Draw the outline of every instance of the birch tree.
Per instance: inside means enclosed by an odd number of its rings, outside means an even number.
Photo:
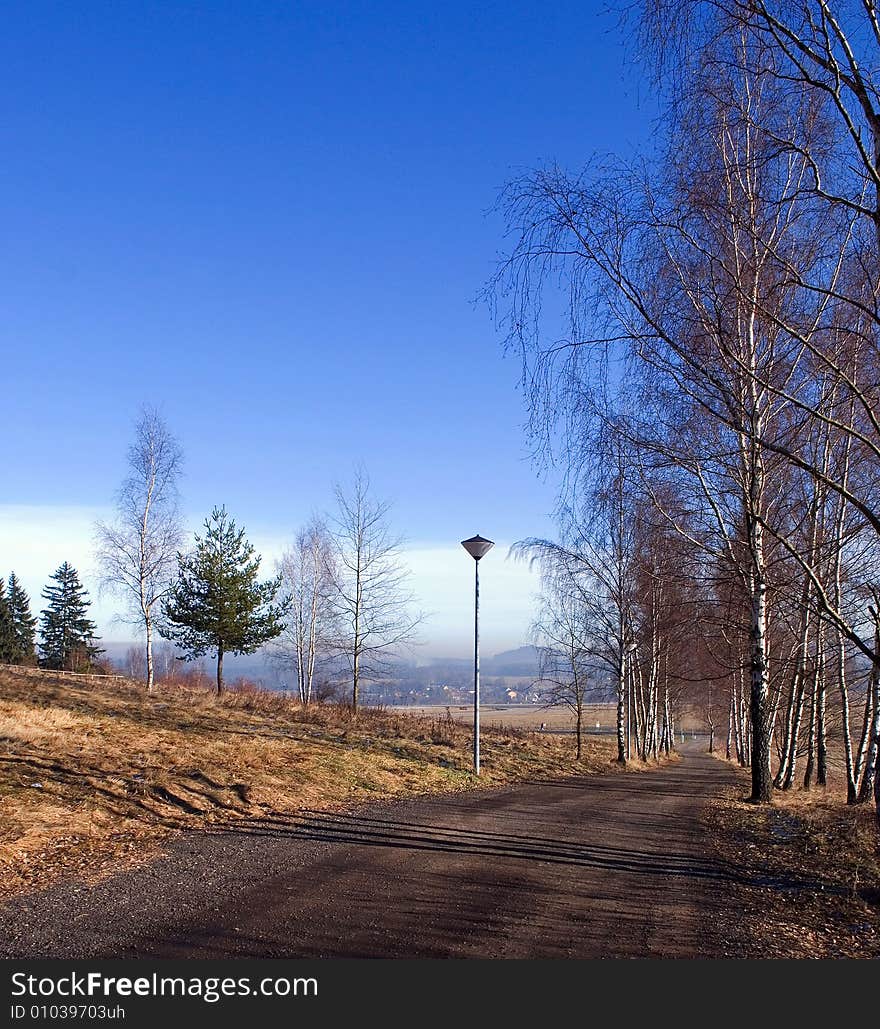
[[[610,680],[616,701],[617,763],[627,763],[627,688],[634,649],[633,624],[636,548],[636,521],[637,503],[634,459],[625,436],[611,427],[615,419],[609,415],[606,423],[595,423],[596,435],[589,437],[592,462],[582,464],[573,480],[577,504],[563,507],[560,513],[561,541],[532,538],[515,543],[512,553],[558,571],[583,611],[582,630],[587,634],[589,655]]]
[[[803,162],[806,172],[794,200],[817,219],[837,223],[834,245],[810,263],[776,255],[788,278],[813,299],[810,318],[774,311],[778,327],[790,338],[791,370],[786,379],[763,383],[797,411],[802,424],[831,427],[837,436],[852,439],[855,475],[835,476],[800,445],[801,433],[779,439],[765,435],[763,442],[853,508],[874,534],[880,535],[880,510],[877,503],[880,462],[880,349],[880,304],[880,46],[880,25],[875,4],[845,0],[686,0],[682,3],[654,0],[641,11],[643,38],[659,72],[659,80],[675,112],[690,91],[699,65],[723,66],[716,40],[732,32],[746,34],[761,45],[745,55],[751,72],[756,67],[749,55],[769,52],[773,59],[763,65],[791,92],[805,92],[827,126],[823,142],[805,135],[799,123],[763,125],[777,149]],[[807,575],[820,618],[872,662],[877,677],[880,657],[867,604],[842,609],[835,579],[826,590],[821,567],[808,555],[791,546],[790,554]],[[851,744],[847,744],[848,788],[852,797],[855,781]],[[869,758],[858,795],[866,797],[865,784],[877,771]],[[838,658],[838,683],[845,681]],[[869,756],[880,751],[872,742]]]
[[[584,602],[584,583],[577,581],[583,569],[575,562],[549,548],[540,548],[538,552],[541,568],[542,587],[539,615],[533,627],[533,634],[538,653],[539,671],[536,684],[545,705],[566,707],[575,718],[576,760],[581,761],[583,752],[583,730],[585,707],[590,692],[601,690],[603,685],[593,653],[593,636],[590,606]]]
[[[182,465],[182,450],[156,409],[145,407],[136,424],[134,441],[128,451],[129,472],[117,495],[115,519],[110,523],[98,522],[96,526],[97,558],[103,586],[119,594],[126,602],[131,621],[143,630],[147,690],[152,691],[154,684],[153,644],[156,616],[171,587],[182,537],[177,487]]]
[[[387,672],[391,659],[415,641],[423,616],[414,610],[414,598],[408,587],[410,575],[402,560],[403,539],[392,531],[389,520],[390,504],[374,498],[367,472],[359,468],[349,488],[338,485],[335,490],[337,506],[331,532],[337,570],[333,593],[333,606],[338,623],[337,652],[347,663],[350,675],[352,711],[357,712],[364,680],[374,679]]]
[[[776,111],[778,99],[767,76],[758,81],[740,72],[733,52],[728,77],[705,81],[670,145],[666,180],[658,191],[657,182],[621,168],[573,178],[554,168],[512,183],[503,200],[510,225],[521,227],[517,245],[496,279],[496,293],[513,297],[506,317],[513,343],[536,359],[528,381],[544,409],[565,405],[576,432],[583,396],[612,361],[629,363],[641,380],[640,417],[628,428],[656,457],[655,465],[671,467],[690,481],[690,493],[717,545],[715,551],[736,573],[749,600],[753,799],[767,803],[771,792],[770,753],[773,719],[768,650],[768,524],[773,486],[767,483],[772,452],[762,443],[784,416],[785,405],[764,383],[783,374],[778,332],[764,308],[791,305],[793,290],[786,287],[764,237],[787,253],[810,245],[793,201],[805,165],[773,154],[756,128],[752,111],[758,106]],[[562,274],[568,287],[569,321],[564,343],[543,347],[535,320],[549,276]],[[731,50],[747,43],[733,39]]]
[[[334,592],[339,579],[333,541],[326,523],[315,517],[297,534],[292,547],[284,552],[276,568],[281,576],[282,591],[289,599],[289,608],[284,629],[275,646],[276,660],[286,668],[292,668],[295,675],[300,703],[308,706],[313,696],[316,662],[329,658],[337,644],[338,622],[334,605]]]

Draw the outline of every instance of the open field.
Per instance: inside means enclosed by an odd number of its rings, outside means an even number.
[[[9,894],[41,887],[60,877],[94,878],[123,863],[137,863],[152,855],[168,834],[183,828],[215,827],[247,818],[285,816],[306,809],[342,810],[361,801],[468,789],[476,785],[469,769],[471,739],[468,730],[438,710],[429,717],[365,709],[354,720],[346,708],[320,705],[305,709],[290,700],[262,692],[229,693],[218,699],[205,692],[170,687],[147,696],[142,685],[123,680],[73,679],[46,672],[25,674],[0,668],[0,893]],[[612,754],[608,740],[590,740],[585,762],[576,767],[569,738],[488,726],[483,737],[483,772],[479,786],[496,786],[530,778],[594,772],[607,768]]]
[[[573,730],[575,725],[574,715],[568,708],[560,706],[546,708],[535,704],[487,704],[481,706],[481,724],[487,726],[516,728],[528,731],[538,731],[543,722],[549,730]],[[612,704],[589,704],[585,710],[584,727],[587,732],[608,732],[614,730],[616,723],[616,707]],[[426,717],[437,717],[438,713],[445,714],[447,707],[424,705],[388,709]],[[453,719],[463,724],[471,724],[473,719],[473,707],[468,705],[454,705],[448,709]],[[704,730],[698,719],[686,714],[684,718],[685,731]]]
[[[488,726],[511,727],[528,731],[538,731],[543,722],[549,730],[574,729],[574,715],[565,707],[542,708],[536,705],[486,704],[481,706],[481,725]],[[598,720],[605,727],[614,726],[614,708],[610,705],[596,705],[591,707],[590,714],[586,721],[587,726],[594,728]],[[422,717],[434,717],[445,714],[447,707],[426,705],[391,709]],[[459,723],[470,725],[473,719],[473,707],[469,705],[454,705],[448,708],[452,718]]]

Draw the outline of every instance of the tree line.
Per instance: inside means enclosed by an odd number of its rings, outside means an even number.
[[[52,575],[42,594],[48,605],[40,613],[39,623],[30,611],[30,599],[15,573],[11,572],[6,588],[0,578],[0,663],[30,666],[38,663],[45,668],[86,671],[92,668],[102,651],[98,646],[95,623],[87,617],[91,602],[75,568],[65,561]]]
[[[880,24],[873,4],[823,0],[658,0],[626,9],[624,18],[664,112],[651,152],[632,162],[596,156],[579,173],[548,165],[509,182],[498,203],[514,241],[486,292],[513,348],[522,358],[535,450],[548,459],[563,456],[567,473],[560,497],[559,539],[522,541],[519,553],[542,562],[551,600],[545,613],[556,661],[568,653],[603,666],[618,696],[618,758],[625,761],[633,743],[649,754],[668,742],[675,695],[700,704],[712,733],[726,730],[728,752],[751,770],[753,801],[766,804],[776,789],[826,784],[832,745],[845,773],[850,804],[875,799],[880,818],[880,492],[880,305]]]

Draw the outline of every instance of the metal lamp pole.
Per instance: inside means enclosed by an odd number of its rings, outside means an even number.
[[[480,775],[480,681],[479,658],[479,561],[495,544],[491,541],[478,535],[461,542],[465,550],[475,559],[475,594],[474,617],[474,722],[473,759],[474,771],[476,775]]]

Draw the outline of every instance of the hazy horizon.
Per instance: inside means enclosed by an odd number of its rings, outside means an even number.
[[[94,520],[112,516],[112,509],[0,505],[0,577],[5,578],[14,570],[30,596],[32,610],[37,616],[42,608],[41,591],[56,568],[66,560],[77,568],[93,602],[91,612],[102,640],[123,644],[137,641],[138,633],[114,617],[123,604],[114,594],[99,592],[92,539]],[[423,644],[414,649],[417,657],[467,657],[473,646],[473,561],[455,540],[445,544],[406,543],[401,559],[413,572],[410,584],[419,608],[428,615],[421,632]],[[499,653],[528,643],[539,576],[528,565],[508,558],[509,541],[499,540],[481,564],[481,635],[486,653]],[[263,559],[261,574],[267,578],[292,535],[247,533]],[[186,518],[188,534],[200,528],[197,519]],[[464,525],[462,539],[478,530]]]

